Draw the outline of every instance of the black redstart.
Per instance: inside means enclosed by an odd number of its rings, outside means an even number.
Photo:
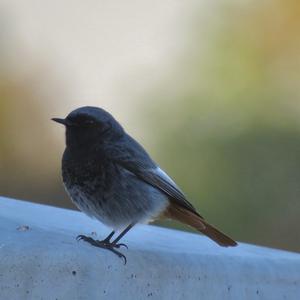
[[[100,108],[87,106],[79,108],[71,112],[65,119],[53,118],[53,120],[66,126],[66,147],[62,160],[62,171],[63,181],[68,194],[77,207],[89,216],[97,219],[113,229],[109,236],[100,241],[81,235],[76,238],[84,240],[97,247],[108,249],[124,259],[126,264],[126,257],[116,249],[126,245],[117,242],[137,223],[144,223],[162,217],[173,219],[191,226],[209,237],[221,246],[237,246],[236,242],[205,221],[198,213],[172,179],[154,162],[140,144],[127,134],[119,123],[107,112]],[[111,241],[116,230],[123,230],[118,237]]]

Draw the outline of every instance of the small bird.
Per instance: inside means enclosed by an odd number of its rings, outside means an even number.
[[[53,121],[63,124],[66,128],[66,146],[62,160],[62,175],[64,185],[69,196],[78,208],[89,216],[97,219],[114,230],[103,240],[95,240],[89,236],[80,235],[76,238],[98,247],[108,249],[123,259],[126,265],[126,257],[116,249],[126,245],[118,242],[136,223],[146,223],[159,218],[169,218],[187,224],[209,237],[221,246],[237,246],[236,242],[208,223],[196,210],[173,180],[155,163],[141,145],[129,135],[125,131],[121,125],[107,111],[96,107],[86,106],[74,110],[65,118],[52,118]],[[116,230],[123,230],[116,238],[112,240]]]

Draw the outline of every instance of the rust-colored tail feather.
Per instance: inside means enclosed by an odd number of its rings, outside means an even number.
[[[205,221],[202,217],[193,212],[186,209],[173,203],[171,203],[167,209],[164,214],[165,217],[179,221],[192,227],[201,232],[213,240],[221,246],[225,247],[232,246],[236,246],[237,244],[236,242]]]

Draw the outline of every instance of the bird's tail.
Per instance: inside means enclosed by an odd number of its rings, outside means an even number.
[[[223,247],[236,246],[237,244],[235,241],[208,223],[200,216],[193,212],[186,209],[174,203],[171,203],[164,214],[165,217],[179,221],[192,227],[201,232],[210,238],[218,244]]]

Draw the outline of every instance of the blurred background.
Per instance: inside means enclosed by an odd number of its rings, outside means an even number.
[[[300,2],[290,0],[254,1],[194,1],[166,0],[141,1],[135,0],[121,1],[87,0],[34,1],[0,0],[0,195],[75,209],[63,189],[60,174],[60,161],[64,146],[64,129],[50,121],[50,117],[63,117],[76,107],[87,105],[100,106],[110,111],[137,140],[143,144],[157,162],[172,176],[203,215],[228,234],[240,241],[296,251],[300,251],[300,82]],[[166,221],[163,225],[190,230]]]

